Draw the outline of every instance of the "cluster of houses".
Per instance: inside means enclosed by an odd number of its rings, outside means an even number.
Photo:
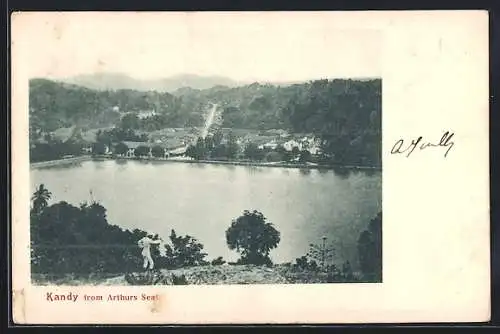
[[[162,158],[167,158],[174,155],[181,155],[185,153],[187,147],[185,143],[181,141],[172,141],[165,143],[138,142],[126,141],[122,143],[124,143],[128,148],[124,156],[129,158],[136,157],[135,153],[137,148],[142,146],[147,148],[148,150],[144,156],[147,157],[153,157],[153,148],[158,147],[162,149],[163,153]]]
[[[304,136],[306,137],[284,140],[286,139],[274,139],[268,142],[258,145],[259,149],[267,149],[274,150],[281,146],[287,151],[292,151],[295,147],[300,151],[309,151],[313,155],[317,155],[321,153],[321,149],[320,146],[321,142],[318,138],[310,137]]]
[[[115,112],[119,113],[121,116],[122,117],[128,114],[133,113],[140,119],[144,119],[150,117],[152,117],[158,115],[158,114],[155,109],[149,110],[141,110],[137,112],[129,112],[121,110],[119,106],[116,105],[111,108],[112,111]]]
[[[151,136],[150,142],[123,141],[127,148],[124,154],[117,155],[129,158],[136,157],[136,150],[140,147],[144,147],[148,150],[143,149],[141,153],[143,157],[156,157],[160,156],[164,158],[184,155],[189,145],[195,142],[197,136],[187,132],[183,129],[178,131],[174,129],[170,131],[160,133]],[[242,153],[248,143],[253,143],[260,149],[273,151],[281,147],[290,152],[294,150],[304,151],[308,151],[314,156],[321,154],[321,139],[307,134],[291,135],[284,132],[282,133],[266,133],[262,135],[254,136],[249,134],[242,136],[237,139],[237,143]],[[106,145],[104,149],[104,154],[109,155],[116,152],[115,148]],[[93,150],[93,145],[89,141],[84,149],[85,153],[91,154]],[[221,143],[227,144],[228,136],[224,136]],[[158,151],[153,152],[159,148],[163,149],[163,154],[158,154]]]
[[[172,156],[176,156],[183,155],[186,151],[187,146],[183,141],[175,140],[170,140],[167,142],[145,142],[125,141],[121,142],[128,148],[124,154],[116,154],[119,156],[130,158],[136,157],[136,149],[140,147],[148,148],[142,156],[145,157],[153,157],[153,148],[159,148],[163,150],[163,154],[159,157],[166,158]],[[114,152],[114,148],[104,144],[104,155],[110,155]],[[92,145],[88,145],[83,148],[84,153],[91,154],[93,151]]]
[[[151,117],[158,115],[157,114],[155,110],[142,110],[137,113],[137,116],[139,119],[143,119]]]

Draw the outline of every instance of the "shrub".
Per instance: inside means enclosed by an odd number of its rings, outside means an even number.
[[[313,260],[309,261],[306,255],[301,257],[296,259],[295,265],[294,263],[292,267],[292,268],[297,271],[302,271],[306,270],[311,271],[318,271],[319,269],[318,265],[317,265],[316,261]]]
[[[160,259],[161,264],[159,265],[169,268],[178,268],[188,266],[206,265],[208,262],[204,260],[207,254],[203,252],[204,246],[194,238],[188,235],[184,236],[177,236],[176,232],[172,228],[170,236],[171,245],[166,245],[166,256]]]
[[[213,260],[212,260],[211,264],[214,265],[222,265],[226,263],[227,262],[223,260],[222,256],[219,256],[219,257]]]
[[[172,274],[172,279],[173,285],[187,285],[188,283],[186,278],[185,275],[182,275],[178,276],[174,274],[173,276]]]

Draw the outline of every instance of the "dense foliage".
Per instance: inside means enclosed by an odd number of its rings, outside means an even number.
[[[35,162],[53,160],[57,160],[69,155],[77,156],[82,154],[83,144],[72,141],[68,141],[64,142],[56,140],[51,140],[46,143],[33,143],[30,147],[30,152],[29,154],[30,162]]]
[[[376,217],[371,220],[366,230],[362,232],[358,240],[358,250],[360,266],[364,276],[367,281],[381,282],[382,278],[382,212],[379,212]]]
[[[46,207],[40,212],[32,211],[31,220],[32,271],[36,272],[57,274],[64,273],[94,273],[117,272],[137,270],[141,265],[140,251],[136,245],[137,240],[143,235],[141,230],[125,231],[117,226],[108,224],[106,217],[106,209],[98,203],[88,204],[84,203],[77,207],[63,201]]]
[[[188,235],[184,236],[178,236],[174,230],[172,230],[170,236],[171,245],[166,245],[166,257],[161,261],[159,265],[165,267],[173,269],[188,266],[196,266],[209,264],[204,258],[208,255],[202,251],[204,246],[193,237]]]
[[[99,202],[83,203],[78,207],[72,205],[64,201],[48,205],[51,195],[50,191],[42,184],[37,188],[32,197],[31,222],[31,261],[33,273],[43,273],[60,274],[73,273],[80,274],[119,273],[137,271],[142,271],[142,261],[141,250],[137,245],[137,241],[149,233],[138,229],[130,231],[108,223],[106,216],[106,210]],[[201,265],[208,263],[203,259],[207,256],[202,251],[204,246],[191,236],[177,236],[173,229],[170,236],[171,244],[165,244],[165,255],[161,254],[158,247],[152,248],[152,255],[158,268],[172,268]],[[158,235],[149,237],[157,239]]]
[[[138,229],[130,231],[108,223],[105,208],[98,202],[83,203],[79,206],[74,206],[64,201],[49,205],[51,193],[43,184],[38,186],[32,196],[31,221],[31,258],[32,272],[53,275],[76,274],[86,275],[93,274],[121,274],[143,271],[141,251],[136,242],[149,233]],[[322,265],[322,256],[316,260],[307,255],[297,258],[294,264],[281,264],[276,266],[283,269],[291,282],[303,283],[350,282],[382,282],[382,249],[381,230],[382,214],[380,213],[370,221],[366,230],[361,233],[358,242],[360,273],[354,273],[349,262],[344,262],[340,269],[331,263]],[[242,257],[234,264],[257,265],[272,265],[269,255],[270,250],[276,248],[280,241],[280,234],[259,211],[244,211],[242,216],[235,219],[226,231],[226,241],[230,249],[239,251]],[[208,265],[221,265],[225,263],[221,256],[207,262],[203,244],[190,235],[180,236],[172,229],[169,239],[170,243],[152,247],[152,254],[156,267],[172,269]],[[148,235],[154,239],[158,239],[158,235]]]
[[[200,114],[198,118],[186,112],[186,106],[182,106],[182,101],[169,93],[145,92],[130,90],[102,91],[93,90],[79,86],[60,83],[44,79],[32,79],[29,84],[30,94],[29,93],[30,125],[33,134],[38,130],[49,132],[61,127],[67,127],[75,125],[94,127],[104,127],[112,125],[117,125],[120,121],[121,113],[155,110],[158,115],[155,119],[149,120],[142,125],[147,128],[153,123],[163,127],[167,124],[171,126],[183,126],[191,120],[200,125],[203,119]]]
[[[255,210],[251,212],[246,209],[241,216],[233,220],[230,226],[226,231],[226,239],[228,246],[231,250],[235,250],[241,253],[241,257],[238,261],[239,264],[253,264],[260,265],[264,264],[268,265],[272,264],[269,254],[270,250],[277,247],[280,240],[280,232],[275,229],[272,223],[268,222],[262,213]]]

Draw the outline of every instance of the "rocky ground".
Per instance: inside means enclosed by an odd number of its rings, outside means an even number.
[[[290,283],[275,266],[270,268],[262,266],[243,265],[233,266],[219,265],[221,266],[205,266],[184,268],[173,270],[168,270],[162,269],[156,272],[150,273],[134,273],[119,277],[106,280],[105,284],[112,285],[122,283],[134,285],[199,285],[236,284],[283,284]]]
[[[84,278],[73,275],[68,275],[56,278],[45,275],[33,276],[33,284],[38,285],[97,285],[101,286],[124,285],[207,285],[230,284],[278,284],[301,283],[326,283],[328,280],[327,274],[323,273],[303,271],[296,271],[285,265],[275,265],[271,267],[248,265],[209,265],[177,269],[173,270],[162,269],[151,272],[141,272],[129,273],[121,275],[94,275]]]
[[[150,272],[137,272],[118,275],[107,274],[91,275],[84,277],[76,275],[66,275],[62,277],[56,277],[45,275],[33,275],[32,279],[33,285],[69,285],[76,286],[80,285],[103,286],[136,285],[209,285],[232,284],[292,284],[350,282],[360,282],[359,274],[355,274],[357,278],[343,278],[339,276],[333,278],[326,273],[314,271],[300,270],[294,270],[291,266],[277,264],[271,267],[248,265],[212,265],[182,268],[173,270],[161,269]]]

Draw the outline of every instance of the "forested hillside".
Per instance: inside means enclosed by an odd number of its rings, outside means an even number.
[[[121,113],[153,110],[169,116],[169,121],[174,125],[183,125],[182,113],[183,109],[179,104],[179,99],[168,93],[148,92],[143,92],[131,90],[102,91],[92,90],[84,87],[55,82],[43,79],[32,79],[30,83],[29,105],[30,109],[30,126],[44,131],[52,131],[58,128],[76,125],[91,127],[102,127],[115,125],[119,122]]]
[[[155,92],[143,92],[132,90],[100,91],[42,79],[32,79],[30,83],[30,130],[31,135],[53,131],[57,128],[75,126],[92,128],[120,126],[122,116],[127,113],[136,113],[154,110],[157,114],[144,118],[133,127],[138,130],[151,131],[167,128],[198,127],[203,125],[208,103],[217,103],[222,110],[222,127],[255,130],[284,129],[290,132],[313,134],[324,139],[323,150],[329,158],[338,163],[380,165],[381,127],[381,80],[319,80],[287,86],[254,83],[249,85],[232,88],[218,85],[205,90],[186,88],[177,90],[174,94]]]
[[[221,103],[223,107],[223,127],[266,130],[271,129],[285,129],[291,132],[315,134],[325,140],[324,151],[337,162],[347,162],[353,164],[363,164],[380,165],[381,127],[381,80],[358,81],[352,80],[319,80],[283,87],[256,83],[246,86],[234,88],[215,87],[207,90],[184,90],[181,98],[198,103],[209,100]]]

